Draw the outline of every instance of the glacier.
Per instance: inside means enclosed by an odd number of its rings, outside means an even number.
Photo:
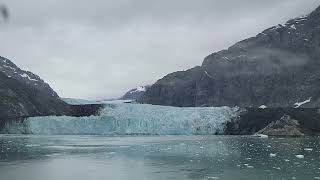
[[[114,104],[109,102],[105,102],[105,107],[101,112],[99,116],[81,117],[56,116],[40,117],[36,117],[28,118],[22,122],[10,124],[6,127],[7,132],[16,133],[24,132],[28,134],[51,135],[130,135],[207,135],[222,134],[224,130],[225,124],[228,121],[239,116],[239,108],[219,107],[176,107],[162,106],[143,104],[134,104],[118,103]]]

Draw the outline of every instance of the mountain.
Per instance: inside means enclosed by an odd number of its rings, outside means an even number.
[[[64,115],[79,116],[89,114],[93,112],[97,112],[100,107],[93,105],[92,107],[88,105],[86,107],[74,106],[68,104],[60,99],[56,92],[45,82],[38,76],[30,72],[22,70],[9,60],[3,57],[0,57],[0,121],[1,123],[7,120],[11,120],[32,116],[60,115]]]
[[[122,100],[133,100],[140,101],[146,90],[150,88],[150,86],[149,85],[145,86],[140,86],[129,91],[119,99]]]
[[[289,20],[283,25],[278,25],[265,30],[254,37],[249,38],[239,42],[227,49],[212,54],[206,57],[201,65],[185,71],[175,72],[170,74],[159,80],[147,90],[141,101],[141,102],[150,104],[174,106],[232,106],[262,108],[291,107],[319,107],[320,101],[320,6],[314,11],[306,16]]]

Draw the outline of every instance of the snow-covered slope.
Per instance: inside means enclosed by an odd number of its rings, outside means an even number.
[[[45,82],[37,75],[33,74],[32,72],[26,71],[23,70],[18,67],[12,62],[8,59],[0,56],[0,71],[4,73],[7,77],[12,78],[28,86],[36,89],[49,96],[58,97],[57,93]]]
[[[238,108],[219,107],[193,108],[185,108],[158,106],[137,104],[108,104],[101,114],[100,116],[82,117],[58,117],[54,116],[48,117],[42,117],[28,118],[24,123],[20,124],[8,125],[7,130],[10,131],[10,126],[13,132],[14,131],[18,132],[17,127],[28,133],[39,134],[82,134],[105,135],[133,135],[137,134],[144,135],[170,135],[217,134],[222,133],[224,128],[224,124],[231,119],[238,116]]]
[[[4,58],[0,56],[0,124],[4,124],[6,121],[10,121],[24,117],[36,116],[51,115],[63,115],[61,114],[73,115],[73,110],[71,106],[60,100],[56,92],[45,82],[38,76],[30,72],[21,69],[8,59]],[[2,127],[0,125],[0,130]]]
[[[144,94],[148,88],[150,88],[149,84],[148,86],[140,86],[129,91],[119,99],[123,100],[135,100],[139,101]]]

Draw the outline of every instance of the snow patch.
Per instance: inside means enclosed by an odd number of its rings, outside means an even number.
[[[297,30],[296,26],[294,25],[296,24],[293,24],[289,27],[292,29]]]
[[[296,106],[293,108],[298,108],[307,103],[310,103],[312,99],[312,97],[309,98],[309,99],[302,102],[298,102],[294,104]]]
[[[206,71],[204,71],[206,75],[210,78],[214,78]]]
[[[3,66],[3,67],[11,69],[14,71],[16,71],[16,69],[10,66],[4,65]]]
[[[28,74],[24,73],[19,75],[22,76],[20,77],[27,78],[31,81],[39,81],[36,79],[32,79]]]
[[[140,86],[138,87],[133,91],[130,92],[130,94],[138,92],[145,92],[146,91],[146,87],[144,86]]]
[[[258,108],[262,109],[266,109],[268,107],[264,105],[262,105]]]
[[[141,92],[145,92],[146,90],[147,89],[143,86],[139,86],[141,87],[137,87],[137,91]]]

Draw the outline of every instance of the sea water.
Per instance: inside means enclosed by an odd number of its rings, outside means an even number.
[[[266,138],[262,139],[248,136],[144,136],[137,137],[133,136],[112,137],[96,136],[54,136],[32,135],[2,135],[0,139],[0,179],[7,180],[92,180],[165,180],[169,179],[188,180],[210,180],[214,179],[229,180],[237,180],[304,179],[320,179],[320,148],[319,137],[289,138]]]

